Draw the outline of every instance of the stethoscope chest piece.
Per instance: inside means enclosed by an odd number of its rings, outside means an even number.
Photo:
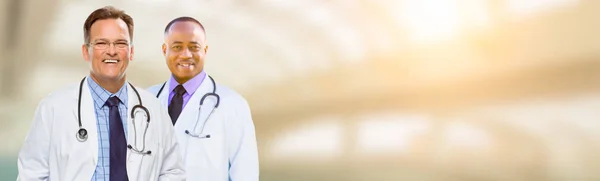
[[[80,128],[77,133],[76,137],[79,142],[85,142],[87,140],[88,136],[87,130],[83,128]]]

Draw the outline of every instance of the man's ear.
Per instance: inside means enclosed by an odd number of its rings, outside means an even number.
[[[82,53],[84,60],[89,62],[90,61],[89,52],[89,47],[85,44],[83,44],[82,47]]]
[[[206,54],[208,49],[208,45],[205,45],[204,50],[205,55]]]
[[[166,55],[166,45],[164,42],[162,45],[162,52],[165,57]]]
[[[134,48],[134,47],[133,44],[130,48],[130,61],[133,61],[134,57],[134,51],[135,53]]]

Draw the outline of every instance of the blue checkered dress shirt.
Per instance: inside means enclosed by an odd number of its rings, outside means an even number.
[[[111,96],[116,96],[120,99],[119,110],[123,124],[125,135],[127,135],[127,101],[128,96],[127,91],[127,82],[114,94],[111,93],[97,84],[92,78],[88,76],[87,80],[94,103],[94,107],[96,115],[98,136],[98,162],[93,176],[91,180],[94,181],[102,181],[109,180],[110,168],[110,161],[109,126],[109,107],[104,104]]]

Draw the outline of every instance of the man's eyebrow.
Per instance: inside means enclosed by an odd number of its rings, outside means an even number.
[[[172,44],[183,44],[183,42],[179,41],[176,41],[172,42]],[[191,42],[188,43],[191,44],[198,45],[201,44],[195,41],[191,41]]]
[[[106,39],[96,39],[92,42],[106,41],[109,41]]]
[[[107,42],[110,40],[102,38],[101,39],[97,39],[93,41],[96,42],[100,42],[98,41]],[[124,39],[118,39],[114,42],[128,42],[128,40]]]

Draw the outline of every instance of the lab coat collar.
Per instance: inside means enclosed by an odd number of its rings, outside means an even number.
[[[209,91],[212,92],[212,81],[209,80],[208,75],[209,74],[203,74],[203,80],[199,87],[196,90],[182,111],[182,114],[188,110],[191,109],[197,109],[198,107],[197,105],[195,106],[191,106],[190,104],[199,104],[199,102],[203,95],[209,92]],[[164,86],[158,97],[162,105],[163,105],[168,108],[169,102],[168,104],[169,92],[169,86],[173,80],[169,79],[163,84]],[[194,108],[187,108],[189,107],[196,107]]]

